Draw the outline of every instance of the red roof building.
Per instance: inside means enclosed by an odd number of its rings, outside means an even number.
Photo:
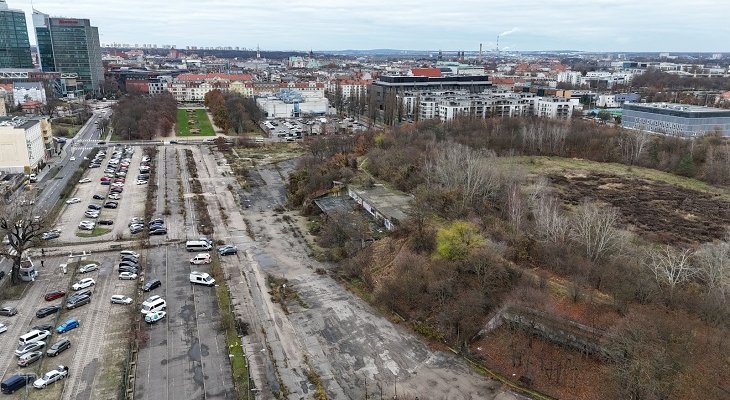
[[[411,72],[411,76],[428,77],[441,77],[441,70],[437,68],[412,68],[410,72]]]
[[[250,74],[232,74],[218,73],[198,74],[186,73],[178,76],[175,78],[179,81],[201,81],[216,80],[239,81],[251,81],[254,77]]]

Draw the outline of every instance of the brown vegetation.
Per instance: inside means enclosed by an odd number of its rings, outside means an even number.
[[[217,89],[208,92],[205,96],[205,106],[209,108],[213,116],[213,120],[214,124],[226,133],[231,130],[238,134],[252,131],[257,129],[257,124],[265,117],[264,113],[258,106],[254,98],[245,97],[237,93],[225,93]]]
[[[131,95],[123,96],[113,108],[111,125],[116,135],[125,140],[134,140],[138,139],[149,140],[159,136],[168,136],[176,121],[177,115],[177,103],[170,93],[166,92],[151,97]]]
[[[393,130],[312,142],[297,171],[292,174],[287,188],[291,205],[308,207],[310,199],[329,193],[337,182],[372,182],[376,179],[413,195],[409,220],[401,222],[397,231],[361,251],[347,251],[339,274],[378,304],[404,318],[413,329],[429,339],[450,344],[467,354],[476,350],[473,343],[491,315],[504,306],[518,304],[529,309],[537,309],[560,324],[575,321],[622,340],[598,344],[612,357],[584,360],[581,355],[549,343],[538,346],[532,332],[514,332],[513,346],[501,349],[521,353],[520,369],[495,360],[514,360],[508,353],[492,354],[483,362],[504,372],[519,371],[524,383],[562,397],[574,387],[578,398],[693,398],[687,393],[698,393],[703,398],[722,398],[728,368],[719,358],[711,363],[716,372],[702,375],[701,388],[691,378],[708,370],[701,361],[710,343],[723,351],[729,345],[722,338],[730,323],[730,309],[727,302],[730,286],[730,249],[722,231],[728,223],[728,204],[722,195],[715,196],[658,182],[589,171],[569,171],[536,177],[497,160],[504,155],[548,155],[645,166],[714,183],[730,183],[730,144],[714,134],[694,141],[624,131],[579,121],[564,122],[527,119],[494,120],[460,120],[447,125],[429,121]],[[668,342],[659,332],[691,320],[690,332],[676,332],[683,346]],[[574,378],[583,367],[597,377],[609,370],[614,378],[587,380]],[[319,243],[341,247],[346,240],[341,238]],[[626,386],[627,372],[642,375]],[[664,368],[671,368],[668,378],[654,376]],[[541,373],[527,374],[523,368],[541,369]],[[521,280],[536,283],[534,288],[520,284]],[[659,244],[672,245],[663,254]],[[682,384],[667,384],[676,377]]]

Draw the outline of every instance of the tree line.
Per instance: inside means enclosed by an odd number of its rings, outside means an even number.
[[[159,136],[169,136],[177,118],[177,103],[170,93],[167,92],[153,96],[125,95],[113,107],[113,112],[111,120],[111,126],[117,136],[127,140],[149,140]]]
[[[256,102],[255,98],[245,97],[239,93],[223,92],[219,89],[215,89],[205,94],[205,106],[209,108],[213,117],[213,123],[226,133],[232,131],[237,134],[253,131],[257,129],[258,123],[266,117],[266,115]]]

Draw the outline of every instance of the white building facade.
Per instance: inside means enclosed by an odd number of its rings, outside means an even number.
[[[40,121],[15,117],[12,119],[5,118],[0,120],[0,171],[8,173],[23,173],[36,170],[40,161],[44,159],[45,151]]]

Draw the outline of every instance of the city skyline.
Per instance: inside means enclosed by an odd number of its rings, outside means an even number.
[[[730,14],[730,4],[707,0],[699,0],[692,2],[651,0],[638,3],[630,0],[598,0],[585,5],[565,0],[546,2],[528,0],[517,4],[506,0],[491,1],[487,4],[476,0],[425,3],[408,0],[392,4],[383,0],[374,0],[365,7],[339,0],[328,0],[319,2],[271,0],[263,7],[256,3],[233,4],[218,0],[202,2],[183,0],[172,5],[159,1],[96,2],[89,0],[81,0],[71,3],[54,0],[9,0],[9,7],[24,10],[29,27],[32,8],[54,16],[87,18],[100,28],[101,43],[145,43],[163,45],[210,47],[224,46],[253,48],[258,44],[265,50],[313,50],[330,51],[353,49],[363,50],[384,48],[410,50],[432,50],[439,49],[477,51],[481,42],[485,51],[496,48],[498,35],[500,50],[534,51],[549,50],[652,52],[722,52],[728,50],[725,38],[730,36],[730,28],[723,21],[724,16]]]

